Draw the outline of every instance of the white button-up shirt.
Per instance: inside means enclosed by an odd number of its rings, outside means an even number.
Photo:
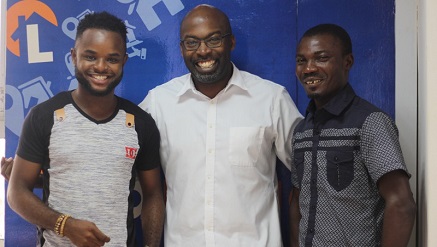
[[[291,141],[292,131],[297,123],[302,117],[285,88],[279,85],[237,69],[234,65],[234,72],[227,86],[215,98],[211,99],[196,90],[189,74],[174,79],[150,91],[140,106],[152,115],[155,120],[161,135],[161,159],[167,185],[166,217],[164,231],[165,247],[179,246],[256,247],[271,247],[282,246],[278,208],[276,170],[276,154],[286,166],[290,168]]]

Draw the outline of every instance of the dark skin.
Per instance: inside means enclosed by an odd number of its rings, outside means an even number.
[[[340,40],[329,35],[319,35],[312,37],[303,37],[298,46],[296,56],[296,75],[309,97],[313,99],[318,110],[322,107],[334,97],[348,82],[348,78],[349,72],[354,62],[353,54],[343,54]]]
[[[233,67],[231,61],[231,52],[235,46],[235,39],[233,35],[223,38],[221,47],[209,48],[203,41],[197,50],[191,51],[186,50],[181,43],[180,49],[186,65],[189,70],[192,74],[192,78],[195,86],[198,91],[212,99],[222,90],[226,87],[233,73]],[[219,10],[209,5],[199,5],[192,10],[182,21],[180,29],[180,37],[182,41],[188,37],[192,38],[203,39],[226,34],[231,32],[229,21],[225,14]]]
[[[76,40],[75,48],[71,51],[74,64],[76,68],[76,77],[81,79],[77,90],[73,91],[72,95],[75,102],[83,111],[96,120],[103,120],[112,115],[115,110],[117,103],[112,84],[115,88],[122,76],[123,67],[127,59],[124,41],[119,33],[98,29],[88,29]],[[53,230],[57,219],[63,212],[57,212],[47,206],[37,197],[32,193],[40,178],[41,165],[24,159],[16,154],[15,161],[2,159],[2,173],[8,179],[8,171],[11,170],[8,191],[8,201],[11,208],[28,221],[43,228]],[[146,171],[138,171],[138,176],[142,189],[144,201],[142,208],[143,231],[145,243],[150,246],[159,246],[164,218],[164,203],[162,194],[159,168]],[[66,222],[64,230],[65,236],[78,246],[101,246],[110,241],[110,236],[105,235],[93,222],[81,219],[69,218]]]
[[[309,97],[313,99],[317,108],[320,109],[334,97],[348,82],[348,74],[353,64],[353,54],[343,54],[341,41],[337,38],[328,34],[321,34],[302,38],[298,46],[296,54],[296,74]],[[405,172],[400,170],[395,170],[384,175],[378,180],[377,185],[379,192],[385,203],[382,238],[382,246],[407,246],[414,223],[415,219],[416,207],[409,183],[409,178]],[[292,199],[290,207],[291,242],[292,246],[299,246],[298,242],[299,222],[301,218],[299,207],[299,190],[294,188],[292,192]]]

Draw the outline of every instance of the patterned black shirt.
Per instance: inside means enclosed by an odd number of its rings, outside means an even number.
[[[322,109],[316,111],[313,100],[307,108],[306,118],[299,123],[295,130],[293,141],[294,154],[293,152],[294,163],[291,170],[293,185],[300,190],[299,202],[301,215],[299,239],[300,246],[379,246],[381,241],[384,200],[379,194],[377,185],[378,179],[388,172],[401,169],[408,173],[405,164],[398,139],[398,131],[396,126],[389,116],[373,105],[357,96],[349,84]]]

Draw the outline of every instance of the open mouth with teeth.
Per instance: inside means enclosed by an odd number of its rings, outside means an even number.
[[[93,78],[100,81],[106,80],[108,77],[109,76],[99,75],[92,75],[92,79]]]
[[[305,83],[305,84],[310,85],[320,84],[322,81],[323,80],[317,79],[315,80],[307,80]]]
[[[211,69],[216,63],[216,61],[214,60],[209,60],[207,61],[201,61],[196,63],[196,65],[202,69]]]
[[[112,78],[108,75],[95,74],[91,74],[89,75],[90,79],[90,83],[94,84],[97,87],[105,87],[110,83],[109,79]]]

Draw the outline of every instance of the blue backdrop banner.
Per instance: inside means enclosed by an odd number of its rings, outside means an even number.
[[[69,49],[73,47],[77,24],[87,13],[105,11],[112,13],[124,20],[128,28],[127,51],[129,58],[124,70],[124,78],[116,90],[117,94],[139,104],[150,89],[175,77],[187,73],[179,48],[179,24],[184,15],[193,7],[202,3],[212,4],[226,12],[229,16],[236,40],[236,48],[231,56],[237,67],[278,83],[286,87],[302,113],[304,113],[308,100],[304,92],[295,77],[294,71],[295,49],[298,39],[307,28],[323,22],[337,23],[345,28],[351,35],[354,47],[355,61],[350,80],[357,93],[380,107],[394,117],[394,0],[384,1],[375,0],[363,1],[335,0],[233,0],[221,1],[205,0],[95,0],[91,1],[75,0],[60,1],[52,0],[7,0],[6,107],[6,156],[14,156],[24,119],[29,110],[35,105],[48,99],[62,91],[74,89],[77,85]],[[6,219],[5,246],[34,246],[36,241],[36,228],[22,219],[6,205]],[[288,197],[290,189],[290,173],[283,165],[278,164],[278,177],[280,182],[281,218],[284,243],[288,246]],[[134,216],[139,217],[139,206]],[[137,206],[142,200],[138,194]],[[36,190],[36,194],[40,195],[42,191]]]

